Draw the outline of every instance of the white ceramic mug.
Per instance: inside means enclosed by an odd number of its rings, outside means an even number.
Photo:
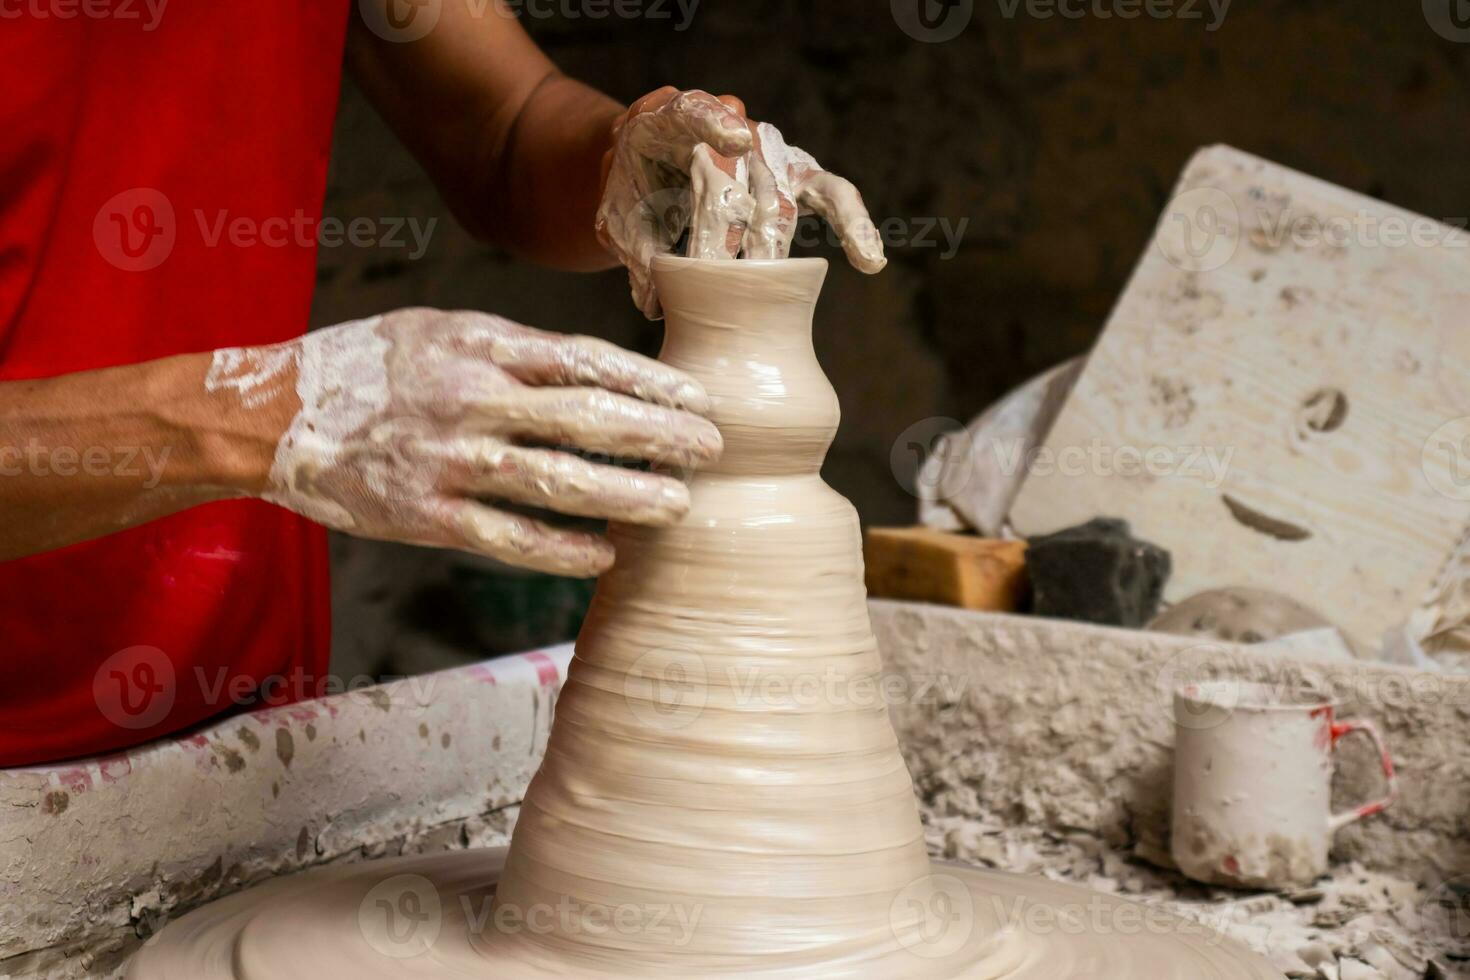
[[[1336,721],[1337,704],[1325,696],[1302,688],[1284,693],[1267,685],[1221,680],[1182,686],[1175,694],[1176,741],[1172,854],[1181,872],[1198,881],[1244,887],[1283,887],[1310,883],[1326,872],[1332,836],[1343,826],[1382,811],[1396,800],[1398,791],[1393,763],[1378,730],[1368,721]],[[1332,754],[1339,741],[1351,734],[1365,734],[1376,744],[1387,783],[1386,796],[1338,815],[1331,813]]]

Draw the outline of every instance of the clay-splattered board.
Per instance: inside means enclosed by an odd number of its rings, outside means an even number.
[[[1176,568],[1165,597],[1173,602],[1208,588],[1243,584],[1278,590],[1317,608],[1357,637],[1373,643],[1425,601],[1470,520],[1470,302],[1470,235],[1222,146],[1204,149],[1191,160],[1150,243],[1018,497],[1011,519],[1021,533],[1045,533],[1101,515],[1127,517],[1137,534],[1171,550]]]

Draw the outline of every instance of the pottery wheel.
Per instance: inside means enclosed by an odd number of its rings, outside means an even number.
[[[522,921],[490,913],[490,903],[507,851],[502,848],[370,862],[324,869],[280,879],[209,905],[167,926],[133,958],[128,980],[279,980],[286,977],[363,980],[619,976],[615,959],[600,963],[542,962],[516,937],[546,927],[530,914]],[[932,870],[937,890],[918,910],[927,926],[905,949],[896,930],[888,953],[874,959],[834,960],[821,948],[760,967],[762,977],[828,977],[1041,980],[1250,980],[1280,977],[1263,961],[1206,927],[1136,903],[1043,879],[937,863]],[[613,946],[623,930],[658,928],[676,932],[688,921],[671,912],[657,921],[646,907],[624,916],[610,908],[600,924]],[[709,969],[681,974],[690,977],[751,975],[753,966],[707,964]],[[914,911],[901,895],[892,905],[895,922]],[[561,914],[548,907],[545,922]]]

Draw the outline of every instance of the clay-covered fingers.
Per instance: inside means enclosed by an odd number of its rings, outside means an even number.
[[[445,492],[473,498],[496,498],[572,516],[596,518],[650,526],[665,526],[678,522],[691,506],[688,488],[681,482],[668,476],[590,461],[566,452],[510,444],[492,437],[465,439],[447,449],[442,485]]]
[[[788,256],[796,225],[798,210],[785,172],[773,169],[764,152],[765,141],[758,141],[755,148],[748,156],[748,182],[752,205],[742,245],[746,257],[753,259],[782,259]],[[762,125],[760,131],[770,128]]]
[[[785,258],[800,214],[815,214],[827,221],[838,235],[851,265],[866,273],[876,273],[886,265],[881,239],[858,190],[852,183],[825,170],[812,155],[797,146],[789,145],[779,130],[766,123],[753,124],[755,139],[750,158],[749,190],[756,202],[746,235],[745,250],[748,257]]]
[[[474,501],[445,499],[433,503],[434,517],[450,536],[452,546],[520,567],[552,574],[576,577],[593,577],[611,568],[615,558],[613,546],[604,538],[598,535],[555,527],[530,517],[499,510]]]
[[[752,138],[744,116],[729,105],[706,92],[693,89],[664,98],[664,92],[655,93],[628,115],[616,132],[616,138],[644,158],[687,171],[694,148],[707,143],[723,156],[739,157],[750,150]]]
[[[731,260],[739,256],[746,227],[750,220],[755,203],[745,186],[746,160],[720,156],[707,144],[700,144],[693,152],[689,170],[691,207],[688,257],[704,259]]]
[[[506,397],[495,398],[473,410],[467,424],[472,428],[480,421],[490,434],[505,434],[545,445],[569,446],[620,460],[645,460],[661,468],[682,469],[717,459],[724,445],[718,430],[711,422],[695,414],[597,388],[522,387]]]
[[[489,343],[489,355],[496,365],[524,384],[536,386],[589,386],[623,394],[667,407],[702,413],[709,411],[709,397],[698,381],[678,369],[597,338],[554,334],[529,328],[494,337]]]
[[[666,85],[643,96],[633,102],[626,111],[621,121],[625,121],[629,118],[640,113],[654,110],[668,103],[674,96],[678,95],[680,90],[676,87],[671,85]]]
[[[826,171],[812,171],[804,174],[795,183],[797,202],[803,209],[822,216],[838,235],[850,263],[861,272],[874,274],[882,270],[887,263],[881,238],[856,187],[845,179]]]
[[[662,318],[662,310],[650,269],[653,255],[666,250],[649,246],[639,250],[635,259],[626,262],[629,272],[630,289],[635,306],[648,320],[656,320]]]

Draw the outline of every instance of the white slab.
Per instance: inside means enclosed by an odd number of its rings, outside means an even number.
[[[1125,517],[1139,535],[1171,550],[1175,569],[1165,597],[1173,602],[1212,587],[1255,586],[1281,591],[1319,610],[1370,647],[1426,599],[1470,519],[1470,239],[1470,235],[1225,147],[1211,147],[1192,158],[1151,241],[1017,499],[1011,519],[1023,535],[1053,531],[1101,515]]]

